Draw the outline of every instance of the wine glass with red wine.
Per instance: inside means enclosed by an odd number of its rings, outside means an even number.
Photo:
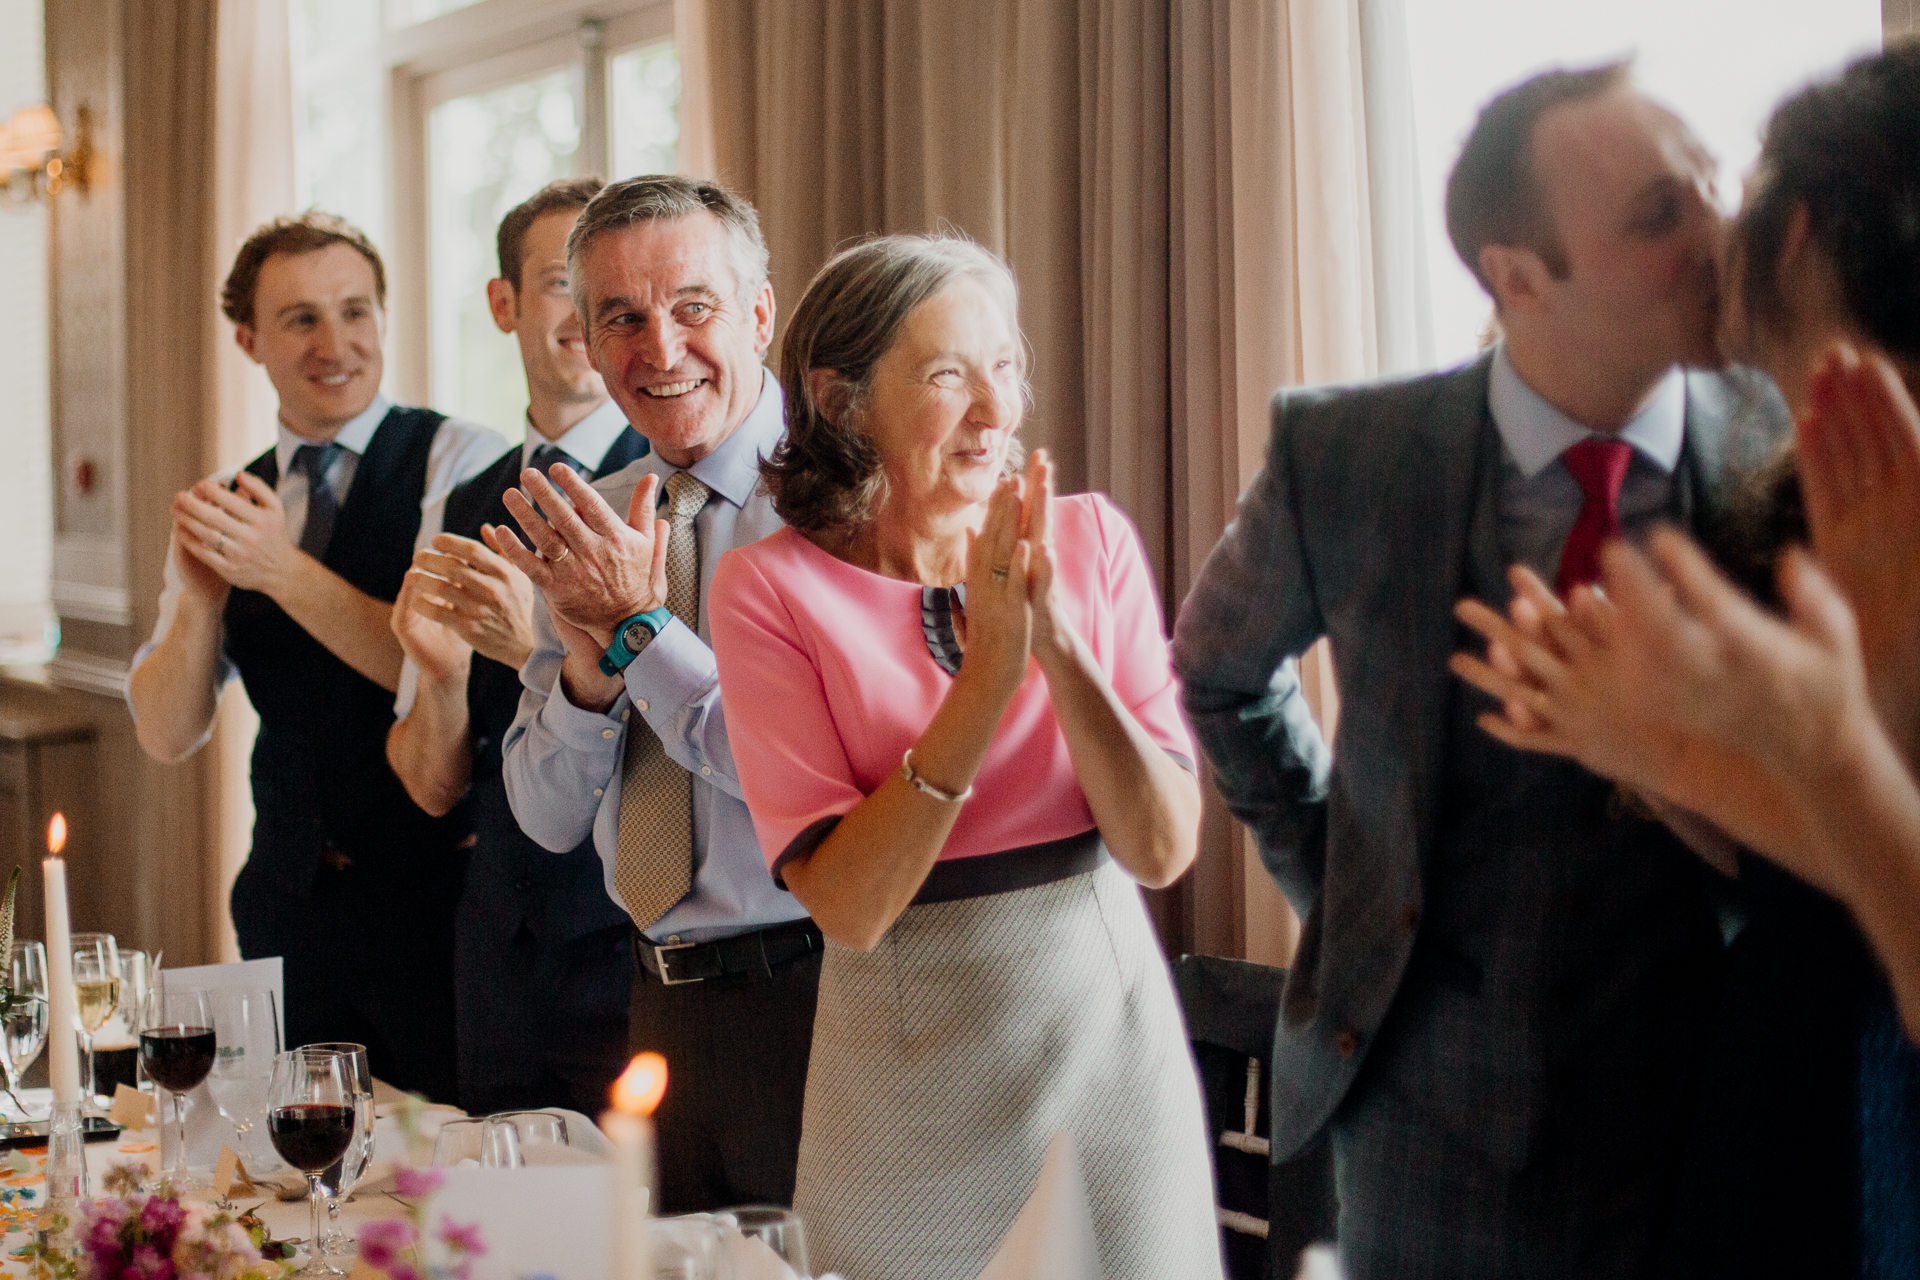
[[[307,1175],[311,1215],[307,1265],[295,1274],[314,1277],[331,1276],[321,1245],[324,1191],[319,1177],[344,1155],[356,1136],[356,1083],[350,1058],[337,1051],[305,1046],[276,1056],[268,1093],[268,1129],[271,1143],[283,1159]]]
[[[186,1095],[208,1077],[216,1057],[216,1033],[206,990],[162,985],[150,990],[142,1010],[140,1030],[141,1061],[148,1077],[174,1094],[178,1142],[174,1168],[168,1176],[177,1192],[199,1188],[199,1182],[188,1172],[184,1120]]]

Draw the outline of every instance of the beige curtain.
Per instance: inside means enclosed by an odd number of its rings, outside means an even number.
[[[1417,184],[1407,120],[1381,118],[1400,106],[1375,61],[1394,52],[1399,10],[1341,0],[677,0],[683,79],[683,164],[742,190],[759,208],[772,254],[776,294],[789,307],[835,246],[864,233],[954,228],[1005,255],[1022,285],[1022,322],[1035,351],[1035,411],[1027,437],[1054,450],[1068,485],[1108,491],[1138,524],[1172,611],[1262,460],[1270,394],[1279,385],[1364,378],[1420,359],[1419,334],[1397,319],[1418,246],[1399,217]],[[1177,948],[1282,961],[1291,953],[1292,919],[1234,822],[1210,805],[1197,872],[1155,905],[1164,936]],[[1330,665],[1312,658],[1308,676],[1329,727],[1335,712]],[[1391,184],[1397,204],[1375,211],[1374,183]]]
[[[263,372],[234,346],[231,326],[217,311],[217,293],[239,244],[257,225],[294,208],[287,0],[220,0],[217,10],[214,73],[213,206],[207,221],[209,275],[201,304],[209,326],[207,383],[213,404],[200,440],[203,472],[238,465],[272,444],[277,399]],[[209,918],[217,922],[216,947],[221,962],[239,959],[227,902],[231,885],[250,848],[253,813],[249,780],[249,754],[259,721],[241,691],[231,689],[221,701],[213,740],[209,831],[213,834],[206,879],[212,898]]]

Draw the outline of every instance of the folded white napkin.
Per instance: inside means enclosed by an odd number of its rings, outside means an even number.
[[[1059,1132],[1050,1140],[1035,1188],[978,1280],[1101,1280],[1089,1208],[1070,1133]]]

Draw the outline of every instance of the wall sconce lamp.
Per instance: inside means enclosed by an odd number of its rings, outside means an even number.
[[[44,103],[20,109],[0,125],[0,191],[13,203],[28,203],[43,196],[51,198],[70,185],[84,193],[89,190],[94,161],[93,118],[89,106],[79,106],[73,149],[62,155],[63,130],[52,108]]]

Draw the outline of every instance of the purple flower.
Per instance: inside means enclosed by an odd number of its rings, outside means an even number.
[[[370,1266],[388,1271],[396,1280],[400,1280],[396,1262],[401,1251],[413,1245],[416,1239],[414,1228],[404,1219],[383,1219],[362,1226],[358,1233],[358,1256]]]
[[[395,1175],[395,1191],[401,1196],[411,1198],[422,1198],[439,1189],[444,1182],[444,1172],[438,1168],[416,1169],[408,1167],[398,1170]]]
[[[442,1222],[438,1235],[441,1241],[450,1249],[460,1254],[475,1258],[485,1255],[486,1249],[480,1234],[479,1224],[459,1225],[448,1219]]]
[[[140,1213],[141,1225],[155,1243],[164,1249],[170,1250],[174,1238],[188,1213],[177,1200],[157,1197],[148,1198]]]
[[[172,1280],[174,1269],[172,1261],[150,1245],[140,1245],[133,1250],[128,1272],[141,1277],[145,1280]]]
[[[386,1269],[391,1280],[422,1280],[419,1272],[408,1263],[397,1262]]]

